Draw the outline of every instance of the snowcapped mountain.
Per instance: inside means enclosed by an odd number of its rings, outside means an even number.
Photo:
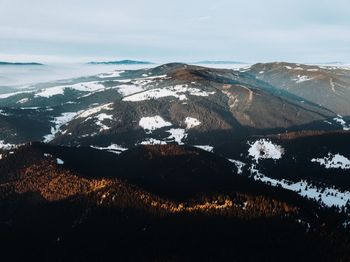
[[[299,251],[290,256],[298,260],[301,253],[310,260],[323,259],[328,261],[349,259],[350,187],[350,70],[344,68],[282,63],[258,64],[240,69],[217,69],[177,63],[172,63],[152,68],[110,72],[92,76],[34,85],[18,90],[5,90],[0,95],[0,187],[2,202],[0,224],[6,232],[16,231],[24,223],[35,221],[32,229],[25,227],[30,236],[36,230],[43,233],[46,248],[58,250],[51,240],[62,242],[63,249],[76,241],[82,241],[80,233],[89,228],[93,231],[81,248],[95,259],[91,246],[100,251],[114,241],[125,247],[135,238],[142,242],[138,251],[151,260],[155,259],[155,250],[146,244],[165,247],[156,238],[177,224],[172,232],[176,242],[188,229],[193,240],[204,244],[218,234],[216,248],[229,248],[228,233],[241,241],[241,248],[248,244],[258,251],[250,257],[255,260],[262,255],[279,260],[284,253],[275,253],[269,245],[279,239],[286,239],[281,248],[286,251],[291,245]],[[309,254],[304,248],[311,238],[313,248],[326,250],[318,254]],[[59,229],[46,225],[40,230],[40,225],[47,217],[58,224]],[[240,260],[243,255],[233,251],[227,256],[233,260]],[[117,231],[126,238],[124,243],[113,236]],[[181,246],[182,252],[193,255],[197,250],[189,250]],[[121,248],[119,254],[121,259],[130,258]],[[207,228],[206,237],[200,238],[199,230]],[[272,237],[263,233],[265,225]],[[131,257],[135,260],[140,259],[135,252]],[[12,210],[13,203],[17,203],[18,209]],[[251,243],[253,236],[260,241]],[[184,228],[180,225],[190,225],[194,227]],[[161,259],[167,255],[157,253]],[[175,241],[168,235],[167,241]],[[32,209],[38,211],[30,216]],[[29,240],[23,236],[23,243]]]

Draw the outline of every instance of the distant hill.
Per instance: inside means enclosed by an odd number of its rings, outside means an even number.
[[[44,65],[44,64],[33,62],[22,62],[24,63],[20,62],[6,62],[0,61],[0,66],[3,65],[18,65],[16,66],[31,65],[36,66],[41,65],[39,66],[43,65]]]
[[[94,62],[90,62],[87,64],[92,64],[96,65],[100,64],[111,65],[134,65],[145,64],[145,65],[149,64],[153,64],[153,63],[148,61],[144,61],[126,60],[122,60],[118,61],[108,61]]]
[[[205,60],[203,61],[196,62],[193,64],[246,64],[245,62],[237,61],[217,61]]]

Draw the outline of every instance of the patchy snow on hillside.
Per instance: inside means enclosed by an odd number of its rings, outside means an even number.
[[[177,86],[172,86],[168,87],[151,89],[141,93],[136,94],[123,98],[123,101],[127,101],[136,102],[154,99],[157,99],[165,97],[174,97],[180,100],[180,101],[185,100],[187,100],[186,94],[188,94],[194,96],[203,96],[203,97],[215,94],[215,92],[207,92],[203,90],[196,88],[188,87],[188,85],[175,85]]]
[[[82,82],[84,83],[79,83],[71,85],[59,86],[52,87],[43,89],[39,92],[35,94],[35,97],[42,97],[49,98],[53,96],[59,95],[63,95],[66,89],[71,89],[83,92],[91,92],[100,90],[105,88],[103,85],[98,82]]]
[[[187,135],[184,129],[176,128],[178,129],[171,129],[167,131],[170,135],[167,139],[175,142],[179,144],[179,145],[183,145],[184,143],[181,141],[187,137]]]
[[[0,99],[4,99],[14,96],[21,94],[28,93],[32,93],[35,91],[20,91],[18,92],[14,92],[10,93],[0,94]]]
[[[241,174],[243,173],[243,169],[245,165],[246,166],[247,165],[243,162],[237,160],[231,159],[227,159],[236,166],[237,170],[237,174]]]
[[[107,103],[109,104],[105,104],[94,107],[79,113],[76,118],[86,118],[99,112],[103,110],[113,110],[113,106],[112,108],[113,103]]]
[[[308,76],[300,75],[298,75],[297,78],[292,79],[297,82],[295,83],[300,83],[314,79]]]
[[[29,98],[22,98],[24,99],[21,99],[15,103],[20,104],[21,104],[25,103],[29,101]]]
[[[340,124],[342,127],[344,131],[350,131],[350,124],[348,124],[346,123],[341,115],[336,116],[338,117],[333,118],[333,120]]]
[[[139,85],[128,85],[124,84],[117,86],[117,88],[118,92],[123,96],[130,96],[130,95],[138,93],[144,91],[144,87]]]
[[[149,138],[145,140],[140,143],[140,145],[165,145],[168,144],[164,141],[162,141],[157,139],[151,138]]]
[[[105,120],[113,120],[113,115],[108,115],[104,113],[102,113],[98,115],[93,118],[97,119],[98,120],[94,123],[100,127],[100,131],[107,130],[111,128],[106,125],[102,123]]]
[[[56,161],[58,165],[63,165],[64,163],[64,161],[59,158],[57,158]]]
[[[294,182],[286,180],[279,180],[268,177],[261,173],[257,170],[255,165],[251,165],[250,170],[252,175],[255,180],[260,181],[271,186],[277,187],[281,187],[288,190],[295,192],[304,197],[317,201],[321,201],[322,204],[328,207],[334,206],[340,208],[341,208],[347,205],[348,201],[350,201],[350,191],[341,191],[334,188],[318,188],[307,183],[307,181]]]
[[[156,116],[150,117],[142,117],[139,122],[139,126],[146,130],[146,133],[152,133],[152,131],[153,131],[160,128],[170,126],[172,125],[172,123],[165,121],[161,116],[157,115]]]
[[[350,160],[347,158],[339,154],[336,154],[334,155],[330,153],[327,156],[323,158],[312,159],[311,162],[316,162],[328,169],[333,168],[350,169]]]
[[[201,123],[198,119],[190,117],[186,117],[185,121],[186,127],[186,129],[190,129],[200,125]]]
[[[248,143],[250,147],[248,151],[249,156],[253,157],[257,163],[260,159],[274,159],[276,160],[281,158],[284,153],[284,149],[281,146],[274,144],[270,141],[266,139],[261,139],[256,141],[252,144]]]
[[[44,142],[48,142],[52,141],[55,137],[55,136],[60,130],[60,128],[72,120],[78,114],[75,112],[69,112],[65,113],[62,113],[61,116],[56,117],[50,122],[56,125],[52,127],[51,128],[51,134],[46,135],[43,140]]]
[[[91,146],[89,147],[100,150],[105,150],[112,153],[119,154],[123,152],[124,151],[129,150],[126,148],[124,148],[116,144],[111,144],[111,145],[107,147],[103,147]]]
[[[194,147],[199,148],[208,152],[211,152],[212,153],[214,149],[215,148],[209,145],[194,145]]]
[[[9,115],[7,112],[6,114],[4,110],[0,109],[0,115],[6,116],[10,116]]]
[[[0,140],[0,149],[4,150],[8,150],[12,149],[16,147],[16,145],[8,143],[7,144],[4,140]]]

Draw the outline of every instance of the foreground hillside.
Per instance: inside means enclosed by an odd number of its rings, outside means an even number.
[[[254,260],[266,261],[286,259],[284,254],[288,253],[288,260],[347,261],[349,246],[348,230],[342,224],[347,215],[339,211],[321,207],[316,203],[281,188],[274,188],[254,180],[252,176],[236,174],[234,163],[197,148],[175,145],[141,146],[118,155],[90,148],[70,148],[33,144],[21,147],[0,162],[1,178],[1,211],[0,218],[2,254],[16,260],[57,261],[74,261],[78,260],[93,261],[110,258],[126,260],[237,260],[241,261]],[[18,254],[17,249],[24,250]]]

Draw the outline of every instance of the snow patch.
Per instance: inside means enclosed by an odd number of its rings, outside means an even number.
[[[182,140],[186,138],[187,136],[185,129],[181,129],[179,128],[177,129],[171,129],[167,131],[170,135],[167,139],[171,140],[179,144],[179,145],[183,145],[183,144]]]
[[[152,133],[152,131],[153,131],[160,128],[170,126],[172,125],[172,123],[165,121],[161,116],[157,115],[158,116],[148,117],[143,117],[139,122],[139,126],[146,130],[146,133]]]
[[[194,145],[194,147],[199,148],[208,152],[211,152],[212,153],[214,149],[215,148],[209,145]]]
[[[114,109],[112,107],[113,103],[109,103],[107,104],[106,104],[94,107],[84,111],[78,114],[76,118],[86,118],[99,112],[103,110],[112,110]]]
[[[102,113],[94,117],[95,118],[97,119],[96,124],[97,125],[100,127],[100,131],[107,130],[111,128],[102,123],[105,120],[113,120],[113,115],[108,115],[104,113]]]
[[[147,140],[141,142],[140,145],[163,145],[168,144],[164,141],[158,140],[159,139],[150,138],[149,139],[145,139]]]
[[[173,86],[161,88],[157,88],[149,90],[123,98],[123,101],[127,101],[136,102],[154,99],[157,99],[165,97],[174,97],[180,100],[180,101],[185,100],[187,100],[186,94],[188,94],[194,96],[201,96],[203,97],[215,94],[215,92],[207,92],[197,88],[189,87],[187,86],[189,85],[175,85],[177,86]]]
[[[334,188],[324,188],[320,189],[309,184],[304,180],[295,183],[284,179],[280,180],[275,179],[268,177],[261,173],[257,170],[255,165],[252,165],[250,169],[252,175],[255,180],[260,181],[266,184],[277,187],[281,187],[288,190],[295,192],[304,197],[317,201],[321,201],[325,206],[330,207],[334,206],[340,208],[345,207],[350,199],[350,191],[341,191]]]
[[[16,147],[16,145],[14,144],[7,143],[3,140],[0,140],[0,149],[5,150],[10,150]]]
[[[292,79],[297,82],[295,83],[300,83],[314,79],[308,76],[300,75],[298,75],[297,78]]]
[[[76,112],[69,112],[65,113],[62,113],[61,116],[56,117],[50,122],[56,125],[53,127],[51,127],[51,134],[44,136],[44,142],[48,142],[52,141],[55,137],[55,135],[59,132],[61,127],[71,121],[77,114]]]
[[[190,129],[200,125],[201,123],[198,119],[190,117],[186,117],[185,121],[186,127],[186,129]]]
[[[237,170],[237,174],[243,174],[243,169],[246,164],[243,162],[237,160],[229,159],[228,160],[236,166]]]
[[[333,119],[335,121],[341,125],[344,131],[350,131],[350,124],[348,124],[346,123],[341,115],[339,115]]]
[[[248,143],[250,146],[249,151],[248,149],[249,156],[253,157],[258,164],[259,159],[274,159],[276,160],[281,158],[284,153],[284,149],[281,146],[274,144],[270,141],[266,139],[261,139],[256,141],[252,144]]]
[[[123,152],[124,151],[129,150],[126,148],[124,148],[116,144],[111,144],[111,145],[107,147],[102,147],[92,146],[90,147],[96,149],[101,150],[105,150],[112,153],[119,154]]]
[[[350,160],[347,158],[339,154],[336,154],[334,155],[330,153],[325,157],[324,158],[312,159],[311,162],[316,162],[328,169],[333,168],[350,169]]]
[[[59,158],[57,158],[56,161],[58,165],[63,165],[64,163],[64,161]]]

